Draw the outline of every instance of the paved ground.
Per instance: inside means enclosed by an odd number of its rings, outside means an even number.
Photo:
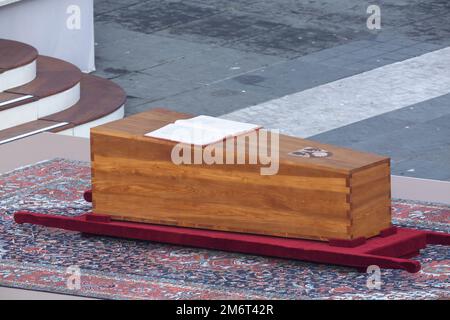
[[[388,155],[393,158],[393,173],[401,175],[450,180],[450,95],[448,51],[442,49],[450,46],[450,3],[446,0],[387,0],[383,1],[335,0],[197,0],[175,1],[151,0],[95,0],[97,74],[112,79],[128,92],[127,115],[160,106],[191,113],[230,117],[251,117],[245,120],[288,128],[287,132],[304,136],[315,135],[314,139]],[[380,4],[382,30],[368,31],[366,10],[369,4]],[[277,107],[267,110],[272,101]],[[306,109],[309,113],[308,119],[304,119]],[[429,56],[424,54],[433,51],[437,52]],[[412,57],[414,62],[404,62]],[[309,100],[301,100],[309,94]]]

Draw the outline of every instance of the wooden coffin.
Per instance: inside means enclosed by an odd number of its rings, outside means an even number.
[[[192,116],[161,109],[155,109],[91,129],[92,181],[94,212],[111,215],[113,219],[198,228],[318,240],[368,238],[376,235],[391,225],[390,190],[390,158],[283,135],[279,136],[279,169],[276,175],[261,175],[261,164],[210,165],[206,164],[174,164],[170,158],[175,142],[147,137],[144,134],[180,119]],[[309,153],[310,148],[320,149],[318,156]],[[250,149],[251,141],[247,141]]]

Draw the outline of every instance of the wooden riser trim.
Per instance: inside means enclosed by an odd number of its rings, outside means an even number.
[[[27,44],[12,40],[0,39],[0,72],[9,70],[14,69],[28,64],[37,59],[38,54],[37,50],[33,47]]]
[[[26,127],[18,128],[17,127],[12,130],[17,132],[6,132],[0,133],[0,145],[8,143],[17,140],[21,139],[37,134],[68,125],[67,123],[55,123],[41,120],[37,120],[26,125]]]
[[[29,103],[35,101],[39,100],[38,99],[31,95],[20,95],[8,93],[9,94],[3,94],[3,96],[1,100],[0,101],[0,108],[7,105],[10,106],[16,106]]]

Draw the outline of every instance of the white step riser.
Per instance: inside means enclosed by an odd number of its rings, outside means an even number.
[[[64,110],[72,106],[77,103],[80,97],[80,85],[78,84],[67,90],[51,96],[23,105],[0,111],[0,130],[6,129],[15,126],[39,119],[39,118],[53,114]]]
[[[67,90],[62,93],[55,95],[39,100],[41,104],[38,109],[38,118],[40,118],[54,114],[62,111],[72,106],[78,102],[80,98],[80,84],[78,83],[72,88]]]
[[[73,136],[77,137],[90,138],[90,129],[97,126],[110,122],[124,118],[125,111],[124,113],[125,106],[124,105],[112,113],[96,120],[92,121],[70,129],[59,132],[59,134]]]
[[[0,74],[0,92],[20,86],[24,85],[32,81],[36,78],[36,60],[26,65],[13,69],[4,72]]]

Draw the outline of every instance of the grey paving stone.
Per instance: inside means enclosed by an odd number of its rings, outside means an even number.
[[[382,23],[382,27],[394,27],[396,28],[415,23],[433,17],[439,13],[434,11],[428,6],[426,6],[426,3],[420,0],[396,1],[388,1],[390,2],[384,1],[380,3]]]
[[[261,0],[257,2],[253,1],[253,5],[260,8],[260,13],[269,13],[278,12],[285,13],[290,11],[294,14],[302,13],[304,12],[309,15],[313,15],[317,17],[323,16],[324,12],[335,13],[345,13],[350,11],[355,12],[359,12],[361,8],[365,9],[364,5],[369,2],[364,0],[356,2],[352,0],[341,0],[338,2],[330,0],[314,1],[281,0],[276,1],[266,0]]]
[[[340,0],[339,5],[335,5],[332,1],[309,1],[309,2],[293,0],[283,0],[273,1],[269,0],[245,1],[234,0],[230,1],[227,10],[238,12],[243,12],[257,16],[264,17],[268,20],[280,23],[294,27],[303,27],[310,21],[317,23],[327,24],[326,20],[320,17],[328,12],[335,12],[337,9],[341,14],[345,14],[350,11],[357,11],[352,9],[352,1]],[[200,2],[211,4],[226,2],[228,0],[208,0]],[[339,25],[343,25],[342,20]],[[336,30],[340,26],[335,26]],[[355,5],[353,0],[353,6]]]
[[[350,45],[350,43],[346,43],[344,44],[325,49],[317,51],[307,55],[301,57],[302,61],[317,62],[319,62],[333,58],[334,58],[345,55],[354,51],[358,49]]]
[[[127,93],[127,95],[151,101],[162,99],[191,90],[199,87],[199,85],[187,79],[181,80],[177,80],[151,76],[137,72],[133,72],[113,79],[113,81],[122,87]]]
[[[359,40],[353,41],[349,43],[348,44],[348,45],[356,48],[357,49],[362,49],[374,46],[375,45],[373,40],[369,40],[365,39],[363,40]]]
[[[450,113],[445,114],[447,115],[443,115],[434,119],[427,121],[427,124],[435,126],[439,128],[441,128],[450,129]],[[448,137],[447,135],[449,142],[450,140],[450,132],[447,130],[444,131],[447,133],[449,133]],[[447,105],[447,108],[450,109],[450,105]]]
[[[357,61],[364,60],[368,58],[377,57],[378,57],[382,55],[387,51],[377,48],[373,47],[375,46],[369,46],[371,47],[364,48],[351,52],[350,56],[354,56]]]
[[[230,80],[239,83],[248,83],[248,79],[254,79],[255,90],[267,92],[279,97],[295,92],[301,91],[354,74],[353,71],[337,66],[333,66],[303,61],[301,58],[282,63],[273,65],[263,69],[252,72],[242,76]]]
[[[444,46],[440,45],[428,44],[424,43],[420,43],[415,45],[406,47],[392,52],[392,53],[409,55],[416,56],[424,54],[433,51],[438,50],[443,48]]]
[[[312,139],[326,143],[349,147],[353,146],[354,144],[366,141],[368,139],[372,139],[381,136],[385,136],[391,132],[399,130],[400,128],[404,128],[413,124],[412,122],[400,119],[390,118],[384,114],[379,116],[374,117],[361,121],[336,129],[317,135],[310,137]]]
[[[201,88],[149,103],[140,107],[139,110],[145,110],[156,107],[163,107],[182,112],[186,112],[199,115],[202,114],[214,116],[218,116],[241,108],[244,106],[249,106],[263,102],[275,97],[267,92],[254,90],[253,86],[236,85],[228,80],[208,86],[201,87]]]
[[[233,10],[237,11],[242,10],[245,8],[247,8],[254,3],[261,4],[261,0],[248,0],[244,1],[240,0],[188,0],[185,2],[188,2],[192,4],[198,4],[206,6],[212,6],[219,9],[224,10]]]
[[[103,47],[101,46],[110,45],[118,41],[123,41],[124,39],[133,40],[137,42],[145,41],[147,35],[134,31],[123,28],[120,24],[113,22],[106,22],[96,21],[94,30],[95,32],[95,39],[96,49]]]
[[[131,30],[144,33],[150,33],[170,27],[183,24],[216,14],[220,11],[212,7],[208,7],[197,5],[192,5],[188,3],[175,1],[144,1],[125,8],[121,8],[105,14],[100,15],[98,18],[99,21],[113,21],[120,24],[124,27]]]
[[[379,67],[378,65],[370,65],[367,63],[363,61],[359,61],[361,62],[354,62],[356,63],[346,65],[345,68],[352,71],[355,74],[357,74],[372,70]]]
[[[99,15],[108,12],[110,12],[121,7],[121,5],[109,0],[96,0],[98,1],[94,1],[94,13],[95,15]]]
[[[122,38],[118,40],[109,42],[97,47],[96,53],[99,64],[99,70],[104,71],[108,68],[120,69],[130,71],[136,71],[143,70],[179,59],[189,54],[208,48],[208,46],[196,43],[187,42],[182,40],[164,37],[156,35],[139,34],[139,36]]]
[[[141,0],[95,0],[94,3],[94,12],[96,16],[106,13],[111,12],[115,10],[133,5],[139,2]]]
[[[332,30],[326,29],[320,26],[307,25],[302,27],[298,27],[284,26],[232,43],[231,46],[238,49],[258,52],[275,55],[279,55],[291,58],[312,53],[324,49],[345,43],[355,34],[350,35],[345,32],[339,34]]]
[[[397,51],[388,52],[383,54],[382,56],[387,59],[395,60],[396,61],[400,61],[412,58],[418,55],[417,52],[414,52],[406,50],[399,52],[399,50],[395,50]]]
[[[395,119],[399,119],[411,122],[418,123],[424,123],[450,114],[450,94],[442,96],[422,102],[422,103],[417,104],[393,111],[385,114],[386,117]]]
[[[164,103],[164,100],[161,100],[161,104],[160,104],[153,102],[147,102],[137,105],[124,108],[126,109],[125,113],[127,116],[147,111],[156,108],[162,108],[174,110],[176,110],[172,108],[168,108],[170,107]]]
[[[425,19],[414,21],[401,27],[398,31],[406,36],[411,39],[416,41],[425,42],[429,44],[443,44],[448,45],[449,41],[448,36],[450,32],[450,27],[448,23],[450,20],[450,9],[447,2],[447,7],[443,7],[439,13],[427,19]],[[432,1],[433,4],[437,4],[442,3],[441,1]],[[418,11],[423,10],[423,9],[419,7]]]
[[[373,36],[372,40],[381,43],[396,43],[397,41],[398,35],[399,37],[398,33],[392,32],[391,30],[383,29],[382,29]]]
[[[96,58],[96,70],[93,74],[100,77],[108,79],[112,79],[119,76],[131,73],[134,71],[123,68],[114,67],[114,66],[111,62],[104,59],[99,55],[97,53]]]
[[[174,26],[158,33],[162,35],[179,37],[186,40],[212,44],[221,44],[234,42],[266,32],[270,30],[282,27],[284,25],[268,20],[264,20],[257,17],[238,12],[227,12],[214,15],[188,23],[182,25]]]
[[[126,115],[134,114],[133,109],[134,109],[138,106],[142,105],[146,103],[151,100],[140,98],[128,95],[127,98],[125,105],[125,111]]]
[[[424,123],[413,123],[408,120],[391,118],[389,113],[311,137],[311,139],[352,148],[363,151],[372,152],[392,157],[392,174],[433,179],[450,180],[450,137],[450,127],[447,122],[448,118]],[[406,108],[401,112],[406,113]]]
[[[164,77],[170,79],[188,79],[200,84],[207,84],[218,81],[237,76],[247,72],[265,67],[285,61],[283,58],[247,52],[243,52],[228,48],[216,47],[210,47],[197,51],[188,53],[181,58],[161,65],[141,71],[151,76]]]
[[[332,66],[347,67],[359,62],[363,59],[362,58],[354,54],[345,54],[347,55],[342,55],[329,59],[324,60],[320,62],[322,64]]]
[[[394,35],[392,39],[391,39],[384,43],[390,43],[401,46],[402,47],[407,47],[415,45],[421,43],[420,41],[414,40],[411,39],[406,36],[404,36],[397,32],[395,33],[391,32],[388,34],[392,34]]]
[[[327,65],[348,67],[353,70],[362,72],[387,64],[407,59],[412,57],[412,54],[407,55],[395,52],[404,47],[396,44],[385,43],[372,40],[364,40],[362,43],[358,41],[319,51],[300,58],[304,61],[319,62]]]
[[[374,43],[372,47],[373,49],[381,51],[380,54],[384,54],[388,52],[392,52],[393,51],[398,50],[407,46],[398,42],[381,42],[374,41]]]
[[[356,65],[359,69],[358,64],[365,65],[365,71],[371,70],[377,68],[390,64],[391,64],[396,62],[400,60],[392,59],[391,59],[383,55],[379,55],[381,56],[370,57],[363,59],[359,61],[353,65],[348,65],[346,66],[352,69],[353,69]]]
[[[408,128],[404,128],[392,131],[385,135],[380,135],[351,145],[352,148],[387,155],[392,157],[394,166],[397,162],[413,159],[419,155],[425,153],[438,155],[450,148],[450,142],[448,138],[450,135],[450,128],[438,127],[433,125],[420,123],[420,124],[413,125]]]
[[[450,153],[444,151],[432,156],[428,155],[430,154],[425,154],[418,156],[413,159],[406,160],[395,163],[391,168],[392,174],[397,175],[413,177],[420,178],[450,181],[450,161],[447,160],[450,159]]]
[[[421,50],[425,52],[429,52],[441,49],[447,46],[444,44],[438,44],[432,43],[422,42],[406,48],[409,48],[414,49]]]

